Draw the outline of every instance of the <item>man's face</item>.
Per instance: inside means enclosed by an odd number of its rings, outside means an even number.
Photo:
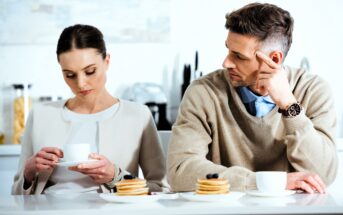
[[[254,37],[231,32],[229,32],[226,42],[226,46],[228,49],[228,54],[225,59],[223,63],[223,67],[227,69],[229,78],[233,86],[237,87],[240,86],[249,86],[253,91],[254,89],[257,76],[261,63],[256,56],[256,51],[260,49],[260,44],[256,38]]]

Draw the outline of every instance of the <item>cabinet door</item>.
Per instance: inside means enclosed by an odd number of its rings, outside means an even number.
[[[18,168],[19,156],[0,156],[0,195],[7,195],[11,194],[11,189],[13,182],[14,176],[17,171]]]

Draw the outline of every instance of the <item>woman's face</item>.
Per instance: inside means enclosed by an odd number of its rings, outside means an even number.
[[[92,48],[87,48],[85,49],[73,49],[70,51],[63,53],[59,55],[59,62],[63,73],[64,79],[67,84],[78,99],[91,101],[95,99],[105,90],[106,74],[109,64],[109,55],[106,55],[106,59],[103,59],[101,54],[98,53],[96,49]]]

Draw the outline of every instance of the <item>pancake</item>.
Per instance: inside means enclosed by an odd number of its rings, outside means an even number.
[[[125,179],[121,181],[116,183],[117,195],[123,196],[140,195],[147,195],[149,191],[149,187],[148,189],[146,185],[146,180],[142,179],[135,178],[133,179]]]
[[[224,194],[229,193],[229,190],[230,186],[227,179],[219,178],[213,178],[209,179],[199,179],[197,180],[196,189],[196,193],[199,194]]]

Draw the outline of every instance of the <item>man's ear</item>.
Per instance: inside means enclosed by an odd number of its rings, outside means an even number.
[[[283,60],[283,53],[280,51],[274,51],[270,53],[269,56],[273,61],[274,62],[279,65],[282,64]]]

